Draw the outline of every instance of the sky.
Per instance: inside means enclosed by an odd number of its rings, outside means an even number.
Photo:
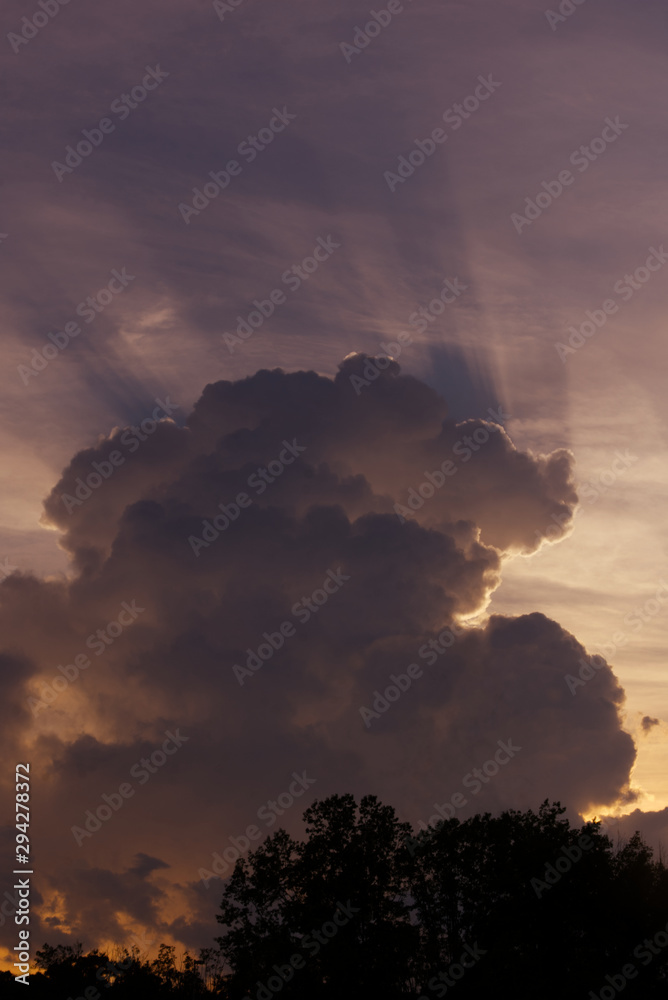
[[[0,581],[4,874],[13,862],[13,763],[31,762],[34,942],[207,947],[218,930],[214,917],[231,860],[281,825],[298,834],[304,808],[332,793],[376,794],[414,824],[428,824],[438,803],[461,817],[560,799],[574,818],[600,816],[616,836],[640,829],[655,846],[668,842],[668,686],[664,668],[667,596],[665,317],[668,232],[665,192],[665,4],[593,0],[545,8],[535,0],[406,0],[372,8],[343,0],[330,4],[156,0],[28,5],[10,0],[3,6],[5,180],[0,193],[0,279],[2,290]],[[5,913],[2,960],[8,961],[13,926]]]

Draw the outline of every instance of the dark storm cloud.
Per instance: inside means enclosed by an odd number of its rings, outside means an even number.
[[[132,499],[155,499],[196,516],[216,513],[217,505],[243,491],[254,464],[275,460],[284,440],[295,441],[303,451],[293,471],[310,481],[296,490],[294,475],[281,476],[271,490],[265,488],[254,509],[269,504],[289,504],[302,514],[315,501],[339,502],[350,516],[371,510],[389,513],[410,502],[429,473],[445,485],[431,487],[431,495],[414,510],[419,521],[429,526],[469,521],[480,528],[482,541],[502,549],[534,551],[543,527],[558,518],[567,529],[577,499],[571,475],[570,454],[564,450],[537,457],[517,452],[498,421],[470,420],[458,425],[448,419],[445,403],[437,393],[409,376],[398,377],[396,362],[368,383],[368,358],[360,354],[343,362],[334,381],[309,373],[259,372],[255,377],[233,384],[223,382],[207,387],[186,427],[180,430],[165,421],[145,440],[123,446],[124,432],[119,432],[102,447],[79,453],[44,504],[51,523],[66,531],[65,545],[73,552],[107,551],[118,517]],[[168,493],[144,489],[158,469],[174,483]],[[121,449],[123,464],[111,470],[108,455]],[[107,462],[101,474],[92,463]],[[247,513],[241,520],[240,533],[249,519]],[[96,487],[86,485],[91,474]],[[451,464],[439,473],[446,460]]]
[[[515,447],[494,408],[505,407],[540,440],[563,441],[570,414],[565,373],[552,342],[653,239],[666,158],[659,142],[664,97],[648,85],[665,49],[665,5],[585,4],[554,33],[536,4],[420,0],[347,65],[339,48],[366,16],[352,0],[325,5],[247,0],[221,23],[209,1],[83,4],[72,0],[17,53],[6,44],[7,85],[3,135],[20,149],[4,166],[1,286],[8,343],[2,396],[21,462],[33,449],[51,469],[67,465],[46,501],[45,520],[57,528],[73,561],[73,579],[57,583],[13,575],[0,584],[3,687],[2,718],[6,755],[32,754],[36,777],[35,838],[42,860],[45,925],[65,939],[124,940],[144,926],[192,946],[210,943],[215,902],[196,874],[254,822],[265,835],[281,823],[293,829],[315,794],[376,792],[411,819],[426,818],[508,740],[522,749],[470,798],[466,810],[533,806],[551,795],[578,809],[632,799],[633,741],[621,728],[622,693],[608,665],[573,696],[564,677],[577,674],[585,651],[569,633],[541,614],[497,617],[465,634],[432,664],[419,653],[451,626],[481,610],[499,581],[504,556],[535,551],[544,534],[555,540],[569,532],[576,501],[568,450],[535,455]],[[618,145],[520,239],[508,219],[610,115],[630,111],[636,140]],[[332,373],[347,351],[375,352],[405,327],[412,311],[438,294],[445,275],[461,277],[471,288],[401,359],[404,370],[423,372],[430,388],[390,367],[366,384],[367,354],[347,359],[334,379],[311,372],[249,371],[276,365]],[[330,233],[342,247],[233,355],[220,339]],[[393,193],[382,177],[490,72],[501,88]],[[187,226],[178,209],[238,152],[239,144],[285,107],[296,118]],[[26,385],[18,373],[108,280],[112,269],[127,267],[136,278]],[[131,779],[130,770],[180,727],[189,740],[79,846],[71,833]],[[52,165],[109,115],[115,130],[59,181]],[[414,663],[424,672],[367,729],[359,713]],[[141,82],[149,66],[163,68],[165,80],[123,119],[111,104]],[[316,781],[270,827],[257,814],[293,787],[295,773]],[[286,454],[286,443],[304,449],[258,494],[248,479]],[[142,431],[166,386],[181,409]],[[3,9],[3,33],[19,30],[27,6],[13,1]],[[106,631],[133,602],[143,610],[117,637]],[[248,677],[246,665],[271,639],[279,647]],[[647,180],[647,220],[628,178]],[[494,385],[512,385],[511,398],[492,397]],[[449,413],[435,389],[454,396]],[[205,379],[212,380],[183,425]]]
[[[193,945],[207,922],[207,910],[198,873],[254,822],[264,835],[280,823],[294,830],[311,799],[346,790],[377,793],[414,821],[432,815],[432,804],[450,796],[508,740],[522,751],[468,800],[466,811],[536,804],[547,796],[560,798],[574,811],[627,796],[635,747],[619,722],[623,693],[607,664],[574,698],[565,681],[586,654],[575,638],[541,614],[492,618],[482,628],[456,624],[482,610],[500,578],[503,555],[536,549],[536,533],[554,513],[567,529],[576,501],[568,451],[539,456],[517,451],[500,423],[477,418],[455,423],[438,393],[392,364],[356,391],[378,360],[359,354],[345,359],[335,380],[309,372],[262,371],[242,381],[209,384],[182,428],[163,415],[131,430],[119,428],[75,456],[45,502],[46,518],[60,529],[77,571],[69,582],[50,583],[13,575],[3,583],[3,637],[25,667],[9,670],[10,695],[25,719],[28,694],[37,735],[31,749],[37,761],[51,761],[49,783],[39,783],[42,811],[36,835],[49,853],[49,904],[63,926],[100,941],[149,928]],[[401,518],[395,509],[446,461],[454,468],[411,515]],[[413,679],[396,704],[383,701],[386,689],[414,663]],[[162,751],[167,733],[179,743],[172,757]],[[453,645],[442,637],[451,626],[460,636]]]
[[[3,739],[9,747],[18,739],[20,743],[20,734],[30,723],[30,716],[21,697],[26,681],[37,671],[37,665],[19,653],[3,652],[0,656],[0,674],[3,679],[3,696],[0,714],[2,721]],[[12,604],[10,599],[6,604]]]
[[[128,918],[138,926],[150,926],[164,932],[168,929],[161,917],[161,910],[165,901],[165,895],[161,888],[149,881],[152,870],[166,867],[161,861],[151,867],[141,863],[141,854],[133,866],[123,871],[113,872],[107,869],[88,866],[78,866],[75,860],[70,863],[66,871],[59,872],[57,881],[58,889],[65,903],[64,922],[82,928],[90,939],[105,940],[120,940],[125,938],[129,948],[134,942],[126,936],[125,922]],[[49,937],[55,939],[58,930],[54,927]],[[125,919],[119,921],[116,916],[122,913]]]
[[[646,810],[636,809],[622,817],[604,814],[598,817],[601,821],[603,829],[611,838],[615,844],[627,842],[638,830],[655,852],[657,858],[663,857],[665,863],[666,846],[668,845],[668,807],[660,810]]]

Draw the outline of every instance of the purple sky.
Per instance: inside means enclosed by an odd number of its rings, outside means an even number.
[[[667,584],[665,329],[668,229],[665,202],[665,3],[588,0],[557,17],[532,0],[392,3],[391,14],[342,0],[333,5],[246,0],[234,5],[149,0],[35,5],[10,1],[4,6],[5,154],[1,201],[3,487],[0,533],[4,758],[33,762],[35,852],[39,857],[39,942],[169,941],[194,948],[211,943],[221,882],[205,887],[197,873],[252,824],[277,795],[296,799],[279,822],[297,832],[303,807],[332,792],[376,793],[412,821],[424,820],[507,740],[523,748],[461,808],[461,815],[561,798],[573,815],[632,814],[621,829],[643,829],[654,843],[667,837],[665,603]],[[359,711],[413,662],[424,669],[394,706],[365,723]],[[135,791],[90,838],[71,831],[126,781]],[[80,654],[91,661],[48,707],[35,712],[28,703]],[[283,644],[241,685],[246,657],[286,623]],[[418,652],[451,625],[466,632],[432,663]],[[586,683],[573,685],[581,657],[597,653],[607,660]],[[426,480],[435,492],[409,518],[396,516]],[[123,630],[97,653],[86,638],[116,621]],[[144,782],[131,768],[154,752],[166,759]],[[79,484],[95,463],[109,473],[86,497]],[[381,372],[363,359],[385,353],[397,360]],[[291,795],[304,771],[315,783]],[[306,615],[313,593],[327,598]]]

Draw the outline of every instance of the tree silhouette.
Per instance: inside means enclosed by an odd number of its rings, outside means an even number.
[[[179,969],[176,964],[175,947],[162,944],[157,958],[152,962],[140,959],[137,947],[130,952],[125,949],[114,959],[96,950],[84,955],[81,944],[73,946],[60,945],[55,948],[47,945],[36,953],[36,963],[42,971],[31,976],[32,996],[41,999],[58,997],[64,1000],[99,1000],[103,997],[113,1000],[158,1000],[168,997],[183,1000],[211,995],[199,973],[198,962],[186,953]]]
[[[410,982],[411,951],[417,946],[419,933],[406,904],[410,888],[410,857],[402,845],[410,833],[410,825],[399,823],[392,807],[382,806],[374,796],[363,797],[358,811],[352,795],[335,795],[308,808],[304,815],[308,839],[304,844],[293,840],[281,829],[266,840],[248,859],[238,861],[226,889],[218,921],[226,927],[226,936],[216,939],[232,972],[228,985],[230,996],[257,992],[261,983],[284,981],[286,996],[339,996],[354,981],[360,989],[382,989],[387,997],[395,995],[397,983]],[[361,952],[366,957],[362,965],[357,959]]]
[[[448,996],[453,989],[457,1000],[487,1000],[509,992],[518,1000],[612,997],[665,1000],[668,983],[668,871],[638,834],[615,849],[596,821],[572,827],[561,804],[544,801],[537,812],[508,810],[498,816],[480,814],[463,821],[451,818],[414,836],[410,825],[399,821],[394,809],[368,794],[358,805],[351,794],[316,801],[304,814],[306,839],[297,841],[281,828],[238,862],[224,885],[218,921],[222,929],[215,948],[203,949],[197,959],[187,954],[177,963],[174,946],[163,945],[152,962],[124,949],[113,960],[96,949],[84,954],[81,945],[46,946],[36,954],[40,972],[31,977],[33,998],[148,1000],[218,997],[228,1000],[311,1000],[412,997],[427,1000]],[[9,972],[0,976],[2,985],[14,979]]]
[[[562,998],[574,991],[600,991],[624,964],[634,961],[633,950],[644,939],[664,930],[668,916],[668,875],[638,834],[616,853],[596,821],[573,828],[563,816],[565,807],[545,801],[537,812],[508,810],[497,817],[478,815],[463,822],[453,817],[414,837],[409,825],[399,822],[392,808],[367,795],[357,812],[353,797],[346,794],[315,803],[305,814],[307,840],[299,843],[280,830],[237,864],[225,888],[218,920],[226,931],[217,941],[230,971],[223,996],[268,1000],[279,993],[286,998],[367,996],[370,989],[386,997],[444,997],[456,984],[458,998],[496,997],[501,982],[511,983],[514,997]],[[635,959],[636,977],[623,982],[627,993],[649,998],[666,981],[668,949],[645,967]],[[356,910],[349,922],[315,950],[311,933],[331,917],[338,902]],[[300,967],[290,966],[295,954]]]

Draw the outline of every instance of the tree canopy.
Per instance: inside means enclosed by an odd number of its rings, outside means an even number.
[[[81,947],[45,945],[37,957],[42,971],[31,980],[35,997],[98,998],[84,990],[93,987],[108,998],[221,997],[230,1000],[303,1000],[381,996],[385,999],[446,997],[455,987],[457,999],[494,997],[506,991],[518,998],[549,1000],[571,995],[608,1000],[620,993],[649,1000],[665,996],[668,983],[668,870],[638,835],[616,848],[595,821],[572,827],[561,804],[544,801],[537,812],[508,810],[495,817],[487,813],[466,820],[448,819],[415,835],[409,823],[400,822],[394,810],[369,794],[358,805],[351,794],[316,801],[304,814],[306,837],[299,841],[280,828],[238,862],[223,887],[216,947],[176,962],[174,949],[163,945],[152,963],[125,949],[114,962],[96,950],[83,955]]]

